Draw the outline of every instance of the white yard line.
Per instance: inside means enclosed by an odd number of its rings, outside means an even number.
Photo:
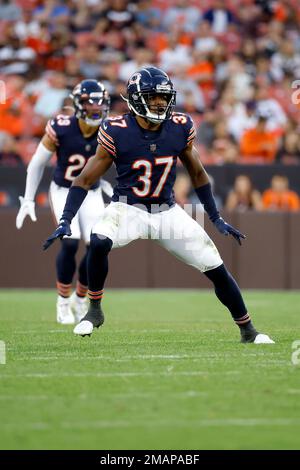
[[[81,355],[79,350],[73,353],[63,353],[60,355],[50,355],[38,356],[29,354],[14,358],[14,360],[18,361],[39,360],[56,360],[60,359],[64,360],[67,358],[74,359],[87,360],[85,359],[94,360],[104,360],[116,362],[121,362],[135,360],[159,360],[164,359],[171,360],[192,359],[196,359],[203,358],[203,355],[175,354],[165,354],[133,355],[128,355],[121,358],[113,356],[101,355],[96,356],[90,355]],[[222,353],[216,357],[224,357]],[[215,358],[215,355],[211,356]]]
[[[288,418],[271,418],[267,419],[255,418],[245,418],[227,419],[222,419],[179,420],[175,421],[170,420],[150,421],[104,421],[94,421],[90,420],[86,422],[70,422],[64,421],[51,425],[45,422],[19,423],[1,423],[2,429],[11,430],[19,430],[21,426],[23,430],[49,430],[66,429],[64,430],[84,429],[127,428],[160,428],[164,427],[177,428],[198,428],[221,427],[252,427],[275,426],[279,427],[296,426],[300,426],[300,419]]]
[[[205,371],[173,371],[171,368],[167,371],[143,372],[84,372],[62,373],[34,373],[12,374],[6,374],[1,372],[0,379],[5,378],[12,378],[16,379],[29,378],[53,378],[68,377],[77,378],[90,377],[103,378],[112,377],[110,378],[119,377],[161,377],[168,376],[166,377],[177,376],[204,376],[213,375],[217,374],[219,376],[221,372]],[[242,373],[236,370],[222,372],[227,375],[237,375]]]

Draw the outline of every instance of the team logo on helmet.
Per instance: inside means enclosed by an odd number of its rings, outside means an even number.
[[[141,78],[141,74],[139,73],[134,73],[130,79],[129,80],[128,85],[138,84],[140,82]]]

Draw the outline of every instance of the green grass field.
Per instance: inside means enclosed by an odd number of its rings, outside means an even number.
[[[54,291],[2,290],[0,294],[1,340],[6,342],[6,365],[0,364],[0,383],[1,449],[275,449],[300,449],[300,365],[291,365],[292,342],[300,338],[299,314],[300,310],[300,292],[245,292],[245,297],[255,323],[260,331],[267,333],[276,341],[275,345],[243,345],[239,343],[239,333],[226,310],[216,301],[213,292],[189,290],[107,291],[104,303],[107,323],[90,338],[81,338],[73,336],[72,327],[55,324],[55,307],[56,295]]]

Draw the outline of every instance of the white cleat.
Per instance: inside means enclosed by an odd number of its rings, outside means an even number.
[[[76,326],[73,331],[74,333],[74,334],[83,336],[90,335],[93,331],[93,327],[94,329],[92,322],[88,321],[89,320],[85,320],[83,321],[82,321],[78,324]]]
[[[77,296],[76,292],[73,292],[73,293],[70,298],[70,307],[69,305],[72,314],[74,315],[76,323],[80,322],[81,320],[86,314],[88,310],[87,300],[86,297],[81,298]]]
[[[254,344],[275,344],[275,343],[269,336],[265,334],[260,334],[260,333],[255,337]]]
[[[70,299],[68,298],[64,298],[60,296],[58,296],[56,307],[57,315],[57,322],[61,324],[68,325],[73,324],[75,323],[75,319],[69,307],[70,307]]]

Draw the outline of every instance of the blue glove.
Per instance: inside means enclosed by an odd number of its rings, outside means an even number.
[[[241,245],[241,239],[245,239],[247,237],[241,233],[236,229],[229,224],[224,221],[223,218],[219,217],[213,222],[216,227],[220,233],[226,235],[226,236],[231,235],[235,238],[240,245]]]
[[[69,236],[71,235],[70,222],[67,220],[61,220],[59,225],[57,228],[49,238],[44,242],[43,246],[43,250],[45,250],[51,246],[55,240],[59,238],[61,239],[65,236]]]

